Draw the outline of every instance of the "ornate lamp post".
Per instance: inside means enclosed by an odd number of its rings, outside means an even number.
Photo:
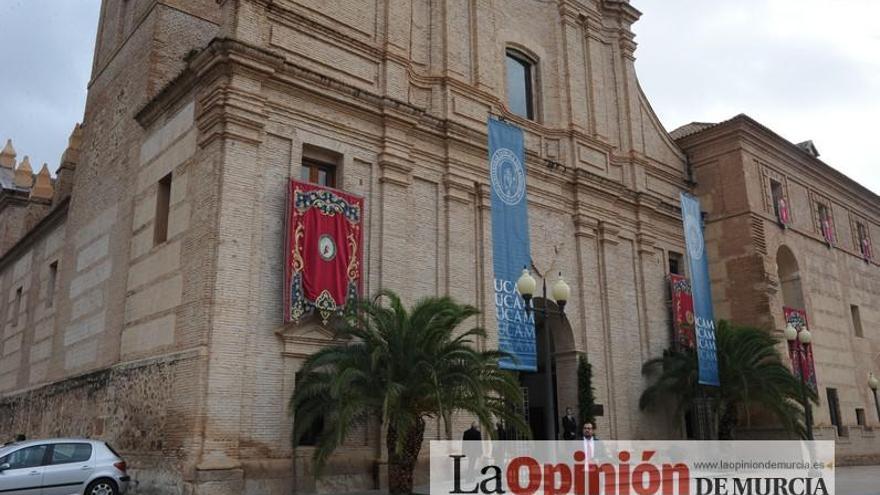
[[[546,391],[545,398],[545,428],[550,440],[556,440],[556,420],[554,411],[555,393],[552,377],[552,362],[550,330],[547,324],[547,316],[552,314],[565,318],[564,308],[570,297],[571,289],[563,279],[561,273],[551,289],[551,296],[558,306],[558,311],[547,308],[547,287],[546,278],[533,266],[534,271],[542,278],[542,293],[543,303],[540,308],[533,308],[532,303],[533,296],[537,286],[536,280],[532,276],[527,267],[524,267],[521,277],[517,280],[517,288],[525,303],[525,308],[527,313],[535,311],[542,315],[544,323],[544,341],[545,385]]]
[[[876,410],[878,415],[878,419],[880,419],[880,402],[878,402],[878,398],[877,391],[880,386],[880,380],[871,372],[868,380],[868,384],[872,391],[874,397],[875,405]]]
[[[791,323],[788,323],[784,331],[784,335],[787,341],[796,349],[794,355],[797,362],[792,364],[798,367],[801,383],[801,395],[802,403],[805,413],[806,431],[808,440],[813,440],[812,423],[812,409],[806,394],[807,351],[811,342],[811,334],[805,325],[799,332]]]

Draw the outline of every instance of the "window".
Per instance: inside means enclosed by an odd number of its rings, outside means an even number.
[[[47,445],[39,445],[21,449],[11,453],[0,460],[0,464],[9,463],[9,469],[20,469],[37,467],[42,465],[44,460],[45,454],[47,449]]]
[[[534,96],[534,63],[530,61],[528,57],[514,50],[507,50],[506,57],[507,103],[510,111],[515,114],[531,120],[535,119]]]
[[[57,277],[58,261],[54,261],[49,265],[49,269],[47,285],[47,294],[46,307],[51,308],[54,303],[54,299],[55,289]]]
[[[789,223],[789,209],[785,199],[782,184],[778,181],[772,179],[770,180],[771,196],[775,215],[779,223],[784,226]]]
[[[305,182],[309,182],[323,186],[330,187],[336,187],[336,169],[335,165],[320,162],[308,159],[304,159],[302,163],[300,179]]]
[[[827,205],[819,203],[817,207],[817,211],[819,224],[819,229],[824,238],[829,245],[832,245],[834,241],[833,222],[830,211]]]
[[[669,259],[668,261],[669,265],[668,269],[670,274],[674,274],[683,275],[682,255],[678,253],[672,252],[670,251],[668,254]]]
[[[827,388],[826,391],[831,422],[837,429],[839,436],[845,436],[845,430],[842,428],[839,402],[837,390],[834,388]]]
[[[154,246],[163,243],[167,240],[168,232],[168,222],[170,206],[170,200],[172,180],[172,174],[169,173],[159,181],[158,186],[154,224]]]
[[[857,424],[861,426],[866,426],[865,411],[863,408],[856,408],[855,410],[856,414]]]
[[[850,305],[851,315],[853,324],[854,332],[857,337],[863,337],[863,330],[860,315],[859,307],[856,305]]]
[[[316,445],[321,433],[324,428],[324,422],[323,417],[318,417],[309,427],[301,438],[297,445],[304,446],[312,446]],[[295,375],[295,383],[298,383],[302,377],[302,373],[298,371]],[[294,417],[294,422],[297,423],[297,416],[295,412]]]
[[[862,256],[866,261],[870,261],[872,258],[872,248],[869,237],[867,226],[861,222],[856,222],[856,228],[858,239],[859,250]]]
[[[23,287],[19,287],[16,291],[15,302],[15,326],[18,326],[21,322],[22,303],[23,293]]]
[[[49,464],[60,464],[82,462],[86,462],[91,458],[92,448],[91,444],[73,443],[67,443],[63,444],[54,444]]]

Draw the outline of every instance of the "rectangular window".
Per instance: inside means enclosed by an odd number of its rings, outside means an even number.
[[[844,432],[842,426],[838,394],[836,388],[827,388],[826,391],[831,422],[837,429],[839,436],[844,436]]]
[[[857,408],[855,409],[856,413],[857,424],[861,426],[866,426],[865,411],[863,408]]]
[[[16,291],[15,302],[14,311],[15,309],[15,326],[19,326],[21,322],[22,305],[23,291],[23,287],[19,287]]]
[[[671,251],[668,253],[669,261],[668,259],[669,267],[668,265],[669,273],[672,274],[683,275],[682,255],[678,253],[672,252]]]
[[[507,98],[508,107],[511,112],[522,117],[533,120],[535,115],[534,109],[533,74],[534,64],[524,55],[513,50],[508,50],[506,54],[506,64]]]
[[[829,207],[824,204],[819,203],[817,207],[817,211],[819,223],[819,229],[823,237],[829,245],[833,244],[834,240],[833,223]]]
[[[859,251],[864,259],[868,261],[872,259],[872,248],[869,237],[867,226],[861,222],[856,222],[856,228],[858,240]]]
[[[863,337],[863,330],[860,315],[859,307],[856,305],[851,305],[851,315],[853,324],[854,332],[857,337]]]
[[[324,428],[324,424],[323,417],[317,417],[308,428],[305,433],[300,439],[299,443],[296,445],[305,446],[315,446]],[[302,377],[302,372],[295,372],[295,387]],[[294,414],[294,422],[296,423],[297,419],[296,414]]]
[[[172,174],[169,173],[159,181],[158,186],[155,215],[154,224],[154,246],[163,243],[167,240],[168,232],[168,223],[170,207],[170,202],[172,179]]]
[[[336,187],[336,169],[335,165],[320,162],[308,159],[304,159],[302,163],[300,180],[312,183],[327,187]]]
[[[49,266],[48,278],[47,283],[47,292],[46,307],[49,308],[53,306],[54,302],[55,288],[56,284],[57,276],[58,261],[53,261]]]
[[[59,444],[54,444],[49,464],[53,465],[70,463],[87,462],[91,458],[92,452],[92,447],[90,444],[74,443],[61,443]]]
[[[770,181],[772,204],[773,202],[774,213],[779,223],[783,226],[789,224],[789,209],[784,196],[782,184],[778,181],[770,179]]]

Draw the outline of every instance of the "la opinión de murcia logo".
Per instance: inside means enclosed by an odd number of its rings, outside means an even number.
[[[639,464],[630,464],[633,455],[628,451],[620,451],[617,456],[618,463],[602,462],[587,462],[585,452],[578,449],[572,456],[572,463],[542,463],[530,456],[515,457],[506,463],[483,465],[478,475],[468,476],[463,473],[469,457],[463,454],[450,454],[453,472],[451,489],[444,492],[453,495],[475,494],[552,495],[570,494],[581,495],[813,495],[828,495],[828,488],[823,477],[754,477],[720,476],[692,477],[690,463],[682,462],[657,464],[651,461],[657,451],[648,450],[641,452]]]

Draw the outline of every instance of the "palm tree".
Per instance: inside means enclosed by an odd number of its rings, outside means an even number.
[[[774,416],[784,429],[804,438],[805,432],[801,402],[801,381],[785,365],[777,346],[780,341],[765,330],[746,326],[734,326],[722,319],[716,328],[716,341],[720,386],[715,393],[720,413],[719,439],[732,439],[738,422],[738,410],[756,406]],[[640,408],[645,409],[659,406],[667,399],[674,400],[677,417],[692,408],[698,393],[698,366],[696,353],[692,350],[683,351],[665,350],[662,357],[650,360],[643,365],[643,373],[652,380],[640,398]],[[818,398],[813,389],[807,388],[807,394],[810,400],[817,402]]]
[[[320,473],[329,455],[340,446],[353,422],[370,417],[380,417],[385,428],[388,457],[388,483],[391,494],[411,493],[413,485],[413,474],[421,447],[427,418],[442,418],[448,440],[452,438],[452,414],[463,411],[476,416],[489,434],[494,435],[493,418],[501,419],[527,432],[528,426],[508,405],[510,401],[521,403],[522,395],[515,375],[498,368],[498,360],[507,355],[498,351],[477,351],[474,339],[486,336],[482,328],[473,328],[456,336],[456,329],[479,312],[474,307],[460,304],[447,297],[432,297],[420,300],[407,311],[396,294],[390,291],[382,291],[371,300],[359,302],[338,329],[338,336],[344,342],[320,350],[305,361],[290,405],[295,416],[293,437],[295,447],[317,418],[323,418],[323,429],[318,438],[314,455],[316,473]]]

